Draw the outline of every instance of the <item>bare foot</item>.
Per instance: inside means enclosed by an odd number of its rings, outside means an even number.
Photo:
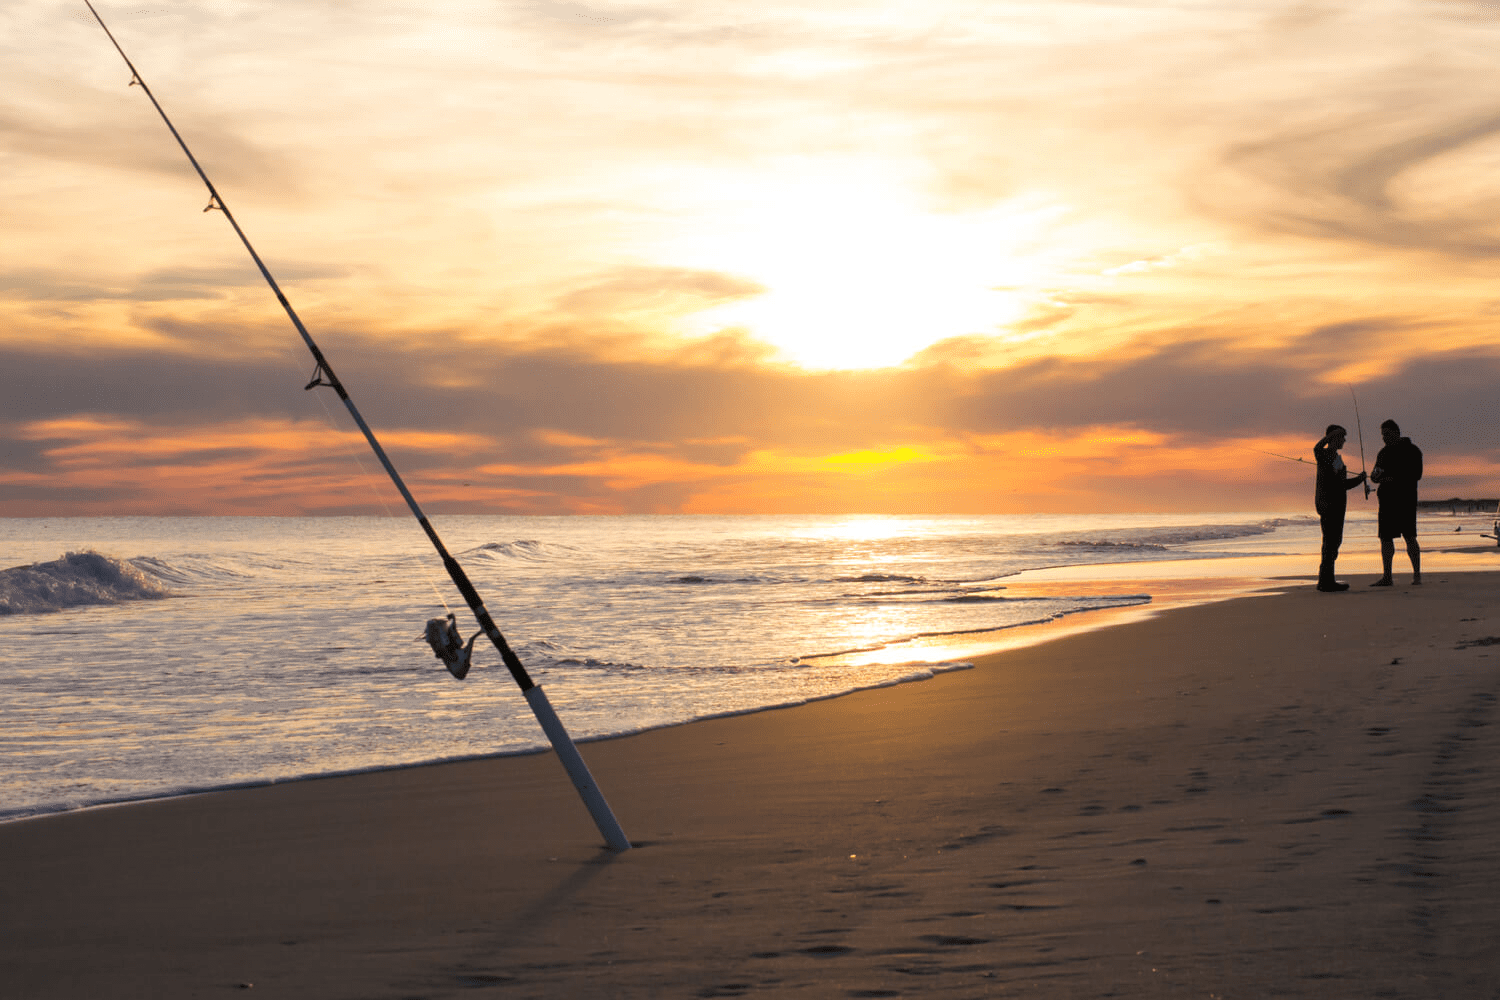
[[[1370,586],[1377,587],[1388,587],[1393,586],[1393,579],[1386,577],[1373,582]]]

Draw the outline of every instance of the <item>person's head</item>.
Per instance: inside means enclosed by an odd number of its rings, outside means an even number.
[[[1336,424],[1329,424],[1325,431],[1325,435],[1332,447],[1336,450],[1341,449],[1345,443],[1347,436],[1347,431],[1343,426]]]
[[[1386,419],[1380,426],[1383,441],[1387,444],[1392,444],[1399,440],[1401,436],[1399,426],[1393,419]]]

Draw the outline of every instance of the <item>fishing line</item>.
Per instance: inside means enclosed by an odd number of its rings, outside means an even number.
[[[1314,464],[1306,461],[1304,458],[1289,456],[1265,450],[1241,445],[1242,449],[1289,461],[1305,464]]]
[[[334,411],[329,408],[326,394],[312,393],[321,409],[326,425],[333,433],[333,438],[341,456],[355,465],[360,474],[359,479],[386,516],[394,521],[397,517],[379,486],[379,479],[365,464],[359,451],[352,446],[348,430],[341,426]],[[415,552],[408,551],[402,556],[408,565],[416,569],[446,613],[452,613],[452,608],[442,593],[433,574]],[[283,344],[277,346],[276,354],[299,379],[306,376],[305,365],[297,361],[288,347]]]
[[[472,645],[480,633],[489,638],[520,689],[609,847],[620,853],[632,848],[546,694],[535,684],[495,623],[463,568],[449,552],[327,360],[186,143],[90,1],[83,0],[132,73],[131,86],[140,86],[207,188],[211,200],[203,211],[219,210],[228,221],[286,313],[317,365],[304,389],[333,388],[440,557],[452,581],[463,596],[481,629],[463,645],[454,615],[427,621],[426,636],[434,651],[454,677],[461,680],[469,673]]]
[[[353,448],[347,431],[339,426],[335,413],[329,408],[325,394],[313,393],[322,410],[328,427],[335,432],[335,437],[344,456],[355,464],[361,475],[360,479],[388,518],[394,520],[397,516],[386,500],[386,496],[378,486],[379,480],[365,464],[359,452]],[[413,552],[408,551],[403,555],[406,562],[418,571],[445,612],[452,614],[452,609],[437,584],[436,579],[423,561]],[[283,352],[283,357],[291,364],[291,356]]]

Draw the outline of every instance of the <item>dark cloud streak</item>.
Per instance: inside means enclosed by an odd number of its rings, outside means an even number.
[[[1248,203],[1261,227],[1277,231],[1390,249],[1430,251],[1464,259],[1490,259],[1500,255],[1500,239],[1493,222],[1500,207],[1500,186],[1487,196],[1428,213],[1393,196],[1395,184],[1441,158],[1463,152],[1500,134],[1500,114],[1492,110],[1443,122],[1432,122],[1427,115],[1353,114],[1229,148],[1224,163],[1231,173],[1251,176],[1271,189]],[[1244,215],[1245,203],[1219,201],[1218,210]],[[1233,187],[1237,200],[1244,191]]]
[[[174,179],[189,177],[196,181],[196,175],[149,103],[142,99],[143,111],[125,121],[98,117],[84,123],[63,125],[56,122],[77,121],[76,109],[43,125],[36,116],[0,105],[0,142],[10,154],[74,164],[167,176]],[[258,191],[294,199],[299,193],[296,170],[280,157],[205,116],[187,115],[170,107],[168,111],[216,184],[226,189],[254,187]],[[114,102],[100,99],[81,106],[108,107]]]
[[[1347,406],[1347,386],[1325,382],[1326,358],[1348,358],[1369,338],[1401,326],[1375,319],[1312,330],[1288,350],[1248,349],[1214,337],[1164,339],[1160,347],[1118,360],[1048,358],[994,370],[940,363],[896,369],[813,373],[673,357],[612,362],[573,352],[471,344],[437,353],[331,335],[324,346],[357,403],[375,428],[478,434],[503,442],[503,453],[481,461],[559,461],[582,446],[546,443],[538,433],[559,432],[587,440],[646,443],[663,452],[729,462],[753,447],[772,446],[817,452],[864,448],[916,436],[1061,430],[1120,425],[1176,435],[1240,436],[1300,433],[1339,417]],[[171,427],[252,418],[321,419],[323,413],[282,358],[233,360],[120,353],[70,357],[10,348],[0,352],[5,391],[0,394],[0,420],[10,426],[79,414],[108,414]],[[1500,353],[1466,349],[1410,361],[1358,387],[1365,410],[1431,428],[1429,437],[1457,445],[1459,438],[1436,428],[1496,423],[1492,386],[1500,376]],[[472,384],[453,389],[448,375],[457,366]]]

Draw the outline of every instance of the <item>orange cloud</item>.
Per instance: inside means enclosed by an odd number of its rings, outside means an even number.
[[[934,433],[864,449],[823,451],[779,445],[750,448],[736,438],[727,452],[708,447],[702,458],[675,442],[622,441],[552,430],[534,432],[545,453],[472,465],[473,455],[493,454],[497,443],[480,435],[396,429],[381,434],[424,509],[530,513],[1008,513],[1093,510],[1101,512],[1260,509],[1301,510],[1310,504],[1313,463],[1286,460],[1305,456],[1311,442],[1304,437],[1260,437],[1225,440],[1104,425],[1063,432],[1027,430],[948,437]],[[70,490],[81,499],[56,501],[59,513],[224,513],[403,512],[401,503],[358,437],[318,422],[247,419],[185,433],[112,417],[80,415],[27,424],[18,435],[41,443],[53,474],[13,471],[0,474],[0,488]],[[1487,467],[1481,460],[1435,458],[1429,474],[1476,482]],[[20,499],[0,503],[0,513],[24,513]]]
[[[178,512],[200,514],[252,513],[269,514],[311,513],[320,511],[398,509],[403,506],[361,438],[328,425],[310,421],[253,419],[192,429],[153,427],[139,421],[83,415],[29,423],[16,430],[16,437],[41,443],[41,453],[54,469],[51,474],[17,471],[0,472],[0,488],[48,488],[59,493],[59,513],[81,514]],[[383,435],[382,444],[406,454],[458,455],[486,444],[479,436],[396,430]],[[0,514],[25,509],[28,503],[20,500],[0,500]],[[69,502],[66,497],[69,490],[83,497],[107,497]]]

